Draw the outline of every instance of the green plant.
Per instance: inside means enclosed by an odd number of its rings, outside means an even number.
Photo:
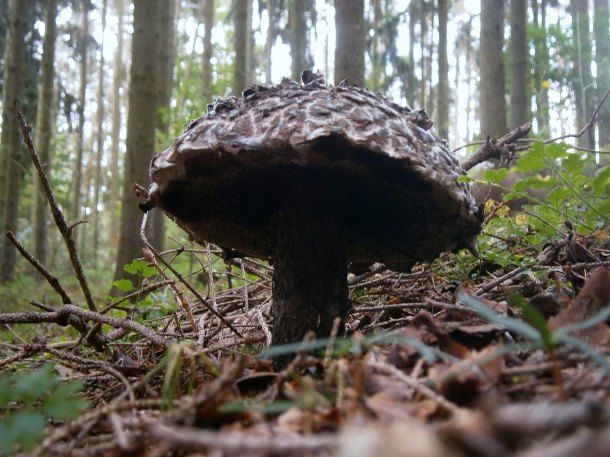
[[[533,264],[537,255],[546,243],[564,237],[569,228],[581,235],[590,235],[610,223],[610,200],[608,196],[610,185],[610,166],[599,167],[591,155],[571,151],[571,147],[565,143],[544,144],[536,141],[529,150],[523,152],[511,169],[494,169],[486,171],[480,179],[465,177],[466,181],[497,187],[504,193],[503,203],[518,198],[526,200],[516,215],[511,214],[507,207],[492,201],[486,202],[486,213],[493,213],[485,225],[485,234],[479,238],[479,251],[483,253],[485,259],[503,265],[528,267]],[[504,180],[511,172],[519,177],[513,185],[506,185]]]
[[[80,382],[61,382],[53,371],[53,365],[47,364],[34,371],[14,373],[0,377],[0,454],[9,455],[17,445],[26,450],[30,450],[44,437],[44,429],[48,420],[55,420],[60,421],[75,418],[88,406],[88,402],[77,394],[83,386]]]

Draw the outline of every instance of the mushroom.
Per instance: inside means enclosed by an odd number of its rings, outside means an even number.
[[[480,230],[481,221],[467,184],[456,179],[465,172],[444,142],[428,131],[432,123],[424,112],[397,105],[381,95],[342,82],[338,86],[325,85],[322,76],[304,73],[302,85],[285,78],[278,86],[252,86],[239,98],[218,99],[203,117],[193,121],[169,149],[154,156],[149,172],[152,180],[147,207],[158,206],[197,242],[209,241],[245,255],[267,259],[273,264],[273,345],[298,341],[311,329],[320,337],[329,336],[335,316],[344,319],[350,307],[347,282],[348,267],[357,271],[378,261],[395,270],[408,271],[418,261],[433,261],[441,252],[468,246]]]

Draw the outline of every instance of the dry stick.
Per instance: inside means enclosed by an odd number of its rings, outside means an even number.
[[[63,310],[71,314],[77,315],[85,319],[100,323],[105,323],[116,328],[124,328],[130,330],[132,330],[141,335],[156,345],[162,347],[166,347],[168,343],[167,339],[159,335],[149,328],[128,318],[115,318],[103,315],[97,312],[89,311],[73,305],[64,305]]]
[[[185,285],[190,292],[194,294],[197,299],[228,328],[237,336],[241,339],[243,337],[237,329],[230,323],[215,309],[210,305],[202,295],[198,292],[179,274],[160,254],[150,243],[146,237],[145,228],[147,216],[146,212],[143,217],[143,221],[140,232],[140,235],[145,247],[149,249],[158,260],[183,284]],[[136,192],[141,191],[141,189],[136,189]]]
[[[456,149],[452,152],[455,152],[465,147],[478,144],[482,146],[461,165],[467,171],[478,164],[493,158],[499,159],[508,152],[510,152],[507,148],[513,143],[528,133],[531,128],[531,124],[527,123],[520,126],[497,140],[488,138],[485,142],[478,142],[467,144]],[[594,111],[591,116],[582,128],[576,133],[563,135],[543,141],[544,144],[550,144],[568,138],[578,138],[591,128],[603,104],[610,93],[610,88],[608,88],[599,101]],[[516,147],[512,151],[520,151],[528,149],[529,145]],[[601,152],[582,148],[576,148],[588,152]]]
[[[72,233],[71,227],[67,223],[55,199],[48,180],[41,165],[30,135],[30,129],[24,118],[19,104],[15,103],[17,116],[25,143],[38,174],[41,185],[50,207],[55,223],[59,230],[66,244],[72,265],[84,295],[88,308],[93,312],[97,311],[94,299],[87,282]]]
[[[144,256],[155,268],[164,279],[173,293],[176,299],[187,316],[192,326],[192,330],[195,334],[199,334],[199,329],[193,316],[193,314],[189,304],[186,298],[178,288],[173,280],[171,281],[165,271],[160,267],[153,254],[147,247],[143,249]]]
[[[503,156],[509,155],[515,148],[513,143],[530,132],[531,128],[531,123],[527,123],[520,126],[498,139],[492,139],[488,138],[476,152],[470,156],[462,164],[463,169],[467,171],[479,164],[491,159],[499,159]]]
[[[286,434],[286,436],[260,436],[239,432],[215,431],[191,427],[171,427],[149,419],[142,418],[142,427],[149,435],[157,439],[172,443],[174,447],[193,449],[209,448],[227,451],[260,454],[288,454],[332,450],[338,447],[337,435],[333,433],[322,433],[311,435]]]
[[[567,134],[551,139],[543,141],[546,144],[557,141],[567,138],[578,138],[584,134],[589,128],[591,128],[600,110],[602,105],[610,93],[610,88],[608,88],[603,95],[599,101],[594,111],[589,119],[586,123],[577,133],[573,134]]]
[[[6,235],[11,242],[21,254],[46,280],[62,299],[63,304],[75,303],[68,295],[61,285],[57,277],[56,277],[47,270],[45,266],[40,263],[38,259],[31,255],[21,243],[16,238],[13,232],[9,231]]]

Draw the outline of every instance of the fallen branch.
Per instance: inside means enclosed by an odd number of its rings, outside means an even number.
[[[75,241],[72,235],[72,227],[67,224],[62,212],[57,203],[47,177],[44,172],[30,135],[30,129],[26,122],[19,104],[15,103],[16,114],[22,133],[24,142],[29,152],[40,181],[42,189],[47,199],[54,221],[62,236],[66,245],[73,268],[82,290],[88,307],[92,312],[96,312],[97,308],[79,257]],[[100,343],[104,341],[104,336],[100,329],[95,329],[96,335],[94,339]],[[103,350],[104,343],[100,346],[99,344],[94,347],[98,350]]]

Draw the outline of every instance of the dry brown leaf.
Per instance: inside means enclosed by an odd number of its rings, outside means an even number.
[[[592,272],[579,293],[573,301],[556,316],[549,320],[549,329],[555,330],[563,326],[584,321],[598,314],[602,308],[610,303],[610,269],[599,267],[592,271]],[[574,333],[575,336],[590,344],[597,346],[601,346],[610,342],[610,329],[604,322],[595,326]]]

